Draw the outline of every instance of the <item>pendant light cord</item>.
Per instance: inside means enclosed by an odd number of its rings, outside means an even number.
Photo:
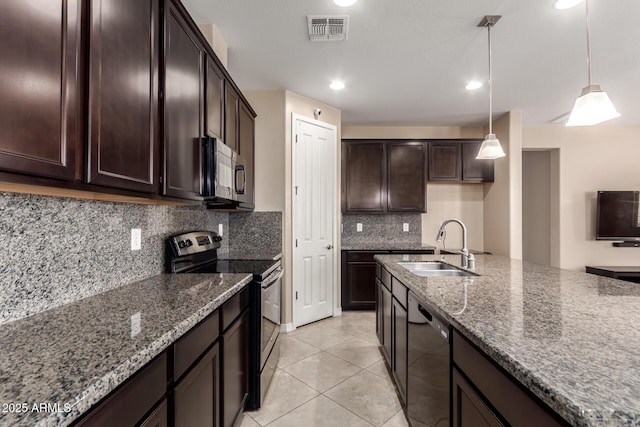
[[[489,78],[488,82],[489,90],[489,134],[493,134],[492,127],[492,51],[491,34],[491,30],[492,24],[488,22],[487,26],[488,32],[488,50]]]
[[[589,9],[588,0],[585,1],[586,15],[586,29],[587,51],[587,58],[588,80],[588,85],[591,86],[591,54],[590,31],[590,26]]]

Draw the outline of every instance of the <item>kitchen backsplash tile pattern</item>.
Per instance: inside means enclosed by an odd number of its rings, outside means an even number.
[[[283,251],[282,236],[283,212],[247,212],[245,213],[233,213],[229,214],[229,231],[232,238],[229,244],[229,251],[231,254],[264,252],[265,253],[279,253]]]
[[[3,248],[0,252],[0,324],[115,288],[134,281],[164,272],[164,240],[170,235],[197,229],[218,230],[218,224],[222,223],[225,230],[229,230],[229,214],[209,211],[202,207],[154,206],[72,199],[20,194],[0,193],[0,232]],[[131,228],[142,228],[142,249],[131,252]],[[221,251],[228,251],[228,240],[224,239]]]
[[[369,244],[410,243],[421,243],[422,236],[421,225],[422,225],[421,214],[400,214],[396,215],[342,215],[342,222],[343,228],[342,230],[341,241],[343,245]],[[403,223],[409,224],[409,232],[403,232]],[[362,224],[362,231],[358,233],[357,228],[358,223]]]

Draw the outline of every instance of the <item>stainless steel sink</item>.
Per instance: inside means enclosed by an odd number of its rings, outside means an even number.
[[[398,264],[412,273],[418,276],[425,277],[449,277],[472,276],[477,276],[477,274],[464,270],[458,268],[452,265],[438,261],[426,261],[422,262],[398,262]]]

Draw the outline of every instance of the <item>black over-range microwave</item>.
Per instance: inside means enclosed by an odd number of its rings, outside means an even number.
[[[206,136],[202,139],[203,143],[203,176],[202,191],[205,202],[209,205],[229,205],[229,207],[234,207],[239,195],[244,194],[246,182],[246,173],[244,163],[241,157],[228,146],[220,139]]]

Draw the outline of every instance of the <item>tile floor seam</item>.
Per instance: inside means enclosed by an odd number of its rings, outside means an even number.
[[[323,395],[327,398],[340,406],[344,409],[361,419],[368,424],[375,427],[376,426],[361,416],[350,409],[346,407],[339,402],[331,398],[330,396],[326,395],[323,392]]]
[[[292,420],[308,411],[308,407],[318,407],[324,398],[346,411],[343,415],[348,418],[342,419],[342,424],[353,415],[352,423],[378,427],[389,423],[401,413],[403,420],[394,420],[393,425],[408,425],[399,401],[396,388],[375,334],[375,328],[369,325],[375,323],[375,318],[368,313],[364,314],[347,312],[340,317],[332,317],[295,329],[292,336],[288,333],[283,335],[292,340],[288,359],[295,359],[300,354],[316,350],[313,354],[307,355],[284,366],[277,366],[276,370],[305,386],[311,392],[316,393],[273,419],[263,418],[269,421],[265,424],[261,423],[249,413],[245,413],[257,426],[264,427],[279,424],[291,425]],[[389,388],[384,383],[391,383],[397,402],[400,406],[399,410],[389,415],[385,412],[379,413],[382,417],[371,416],[366,406],[361,408],[357,404],[352,410],[346,406],[350,401],[341,402],[335,399],[340,397],[340,387],[344,388],[347,381],[357,381],[351,384],[358,384],[358,376],[379,378],[381,390]],[[301,377],[305,368],[305,361],[316,366],[317,372],[322,373],[322,363],[319,367],[316,361],[307,361],[314,357],[334,358],[352,366],[347,371],[356,370],[343,379],[338,374],[339,381],[323,392],[316,387],[325,388],[319,383],[314,387],[288,370],[295,365],[300,364],[296,370]],[[327,414],[329,423],[341,427],[340,418],[331,418],[331,414]],[[378,349],[376,360],[369,362],[368,358],[372,357],[370,346]],[[364,388],[357,394],[368,395],[369,391],[375,395],[376,391]],[[313,377],[314,370],[309,369],[308,381],[316,383]],[[341,338],[343,339],[326,347],[326,343]],[[360,340],[353,343],[353,348],[349,344],[349,340]],[[363,409],[363,416],[354,410]],[[342,355],[331,353],[330,349]],[[382,363],[382,369],[375,364]],[[335,398],[330,397],[327,393],[332,393]],[[307,427],[314,427],[311,422]],[[354,363],[349,358],[358,362]],[[386,402],[382,407],[387,407]]]
[[[359,371],[335,384],[328,389],[324,391],[319,390],[310,384],[307,383],[302,379],[298,377],[294,374],[290,372],[285,369],[283,369],[286,373],[292,376],[302,383],[316,391],[321,394],[323,394],[328,391],[339,385],[356,375],[362,373],[365,369],[361,368],[361,367],[343,359],[337,356],[323,350],[309,357],[317,356],[319,354],[324,353],[331,356],[338,358],[354,366],[359,369]]]
[[[369,368],[382,359],[377,359],[365,367],[363,368],[359,365],[357,365],[351,361],[347,360],[347,359],[342,357],[339,355],[327,352],[329,354],[338,358],[339,358],[344,361],[354,365],[357,366],[363,370],[365,370]],[[322,350],[324,351],[326,352],[326,350]]]
[[[287,415],[316,398],[322,394],[318,392],[318,394],[303,402],[299,405],[293,408],[287,412],[278,417],[264,425],[254,419],[261,427],[265,427],[273,423],[277,420]],[[318,391],[316,390],[314,389],[314,391]]]

